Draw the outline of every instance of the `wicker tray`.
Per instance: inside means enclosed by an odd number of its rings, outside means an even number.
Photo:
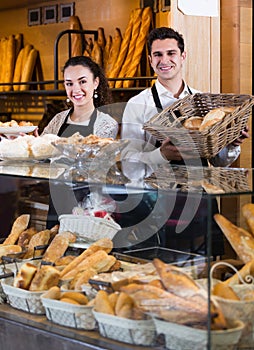
[[[46,316],[48,320],[54,323],[73,328],[87,330],[94,330],[96,327],[96,321],[93,314],[92,310],[92,306],[82,305],[76,305],[44,297],[42,294],[41,300],[46,312]]]
[[[18,309],[34,314],[38,314],[43,315],[45,314],[45,310],[42,303],[41,298],[40,298],[43,293],[44,292],[33,292],[19,288],[13,287],[13,278],[11,277],[12,278],[7,278],[1,281],[2,288],[6,296],[7,300],[8,303],[14,308]]]
[[[95,317],[98,323],[99,329],[100,334],[105,337],[113,339],[118,341],[136,345],[150,346],[154,345],[156,339],[156,335],[154,323],[152,319],[144,320],[133,320],[93,311]]]
[[[152,187],[158,189],[172,189],[177,188],[182,190],[180,191],[187,191],[190,189],[194,192],[199,192],[204,190],[208,193],[215,194],[221,193],[248,192],[251,188],[248,177],[248,169],[238,168],[212,167],[207,167],[199,168],[201,167],[172,166],[167,164],[161,166],[152,174],[143,180]]]
[[[207,350],[207,340],[208,334],[207,330],[198,329],[165,321],[155,318],[154,319],[155,326],[156,328],[157,334],[163,334],[165,338],[165,344],[167,349],[182,350],[188,350],[192,349],[199,350]],[[211,331],[211,350],[232,350],[236,349],[236,344],[238,344],[240,338],[245,324],[241,321],[237,320],[231,322],[232,329],[225,330]]]
[[[159,140],[163,140],[168,137],[177,146],[186,147],[202,157],[209,159],[213,157],[220,152],[223,148],[231,143],[240,136],[242,131],[246,125],[251,114],[254,101],[254,97],[250,95],[220,94],[199,93],[187,96],[183,99],[178,101],[155,116],[148,122],[144,124],[144,129],[149,132]],[[223,120],[217,123],[208,130],[198,131],[188,130],[181,125],[183,121],[193,116],[199,116],[203,117],[212,109],[225,106],[236,107],[234,112],[227,114]]]
[[[112,239],[115,235],[121,228],[117,223],[102,218],[90,216],[66,214],[59,217],[60,226],[59,228],[59,232],[66,231],[70,231],[77,234],[78,241],[93,242],[105,237]]]

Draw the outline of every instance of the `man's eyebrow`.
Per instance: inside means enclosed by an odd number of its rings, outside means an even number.
[[[170,49],[165,51],[168,53],[173,53],[178,51],[175,49]],[[160,50],[152,52],[152,54],[161,54],[162,52],[163,51],[158,51]]]

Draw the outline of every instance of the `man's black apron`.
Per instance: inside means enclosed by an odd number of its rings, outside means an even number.
[[[207,209],[208,204],[205,196],[202,196],[199,207],[195,216],[184,231],[178,234],[175,233],[175,224],[178,220],[182,212],[187,197],[177,196],[175,207],[166,225],[166,229],[164,231],[165,237],[161,237],[161,240],[167,247],[181,250],[181,244],[185,238],[190,240],[190,244],[191,250],[198,252],[200,246],[195,247],[195,238],[200,245],[199,235],[202,234],[204,238],[203,246],[205,251],[207,226],[207,218],[208,214]],[[221,255],[224,253],[223,234],[213,219],[212,226],[212,256]],[[163,110],[158,94],[155,84],[151,88],[154,101],[158,110]],[[213,215],[218,212],[218,208],[216,198],[212,202],[212,213],[208,215]],[[179,161],[170,161],[170,164],[179,165],[183,165],[185,164],[183,160]],[[208,166],[208,162],[206,158],[201,158],[202,166]],[[157,141],[155,146],[160,147],[161,143]],[[192,94],[191,89],[187,86],[189,94]]]
[[[57,202],[57,208],[54,207],[53,200],[50,194],[49,203],[49,207],[47,221],[47,228],[51,229],[50,228],[59,223],[58,220],[58,216],[62,214],[70,214],[73,207],[77,206],[77,202],[82,201],[85,195],[89,193],[82,189],[75,188],[75,190],[71,187],[67,186],[65,183],[54,185],[54,198],[56,196],[60,198]],[[72,112],[71,109],[66,117],[64,122],[60,128],[57,135],[61,137],[69,137],[78,132],[84,137],[94,133],[94,126],[97,116],[97,111],[95,110],[93,112],[88,125],[82,125],[68,124],[67,121]],[[75,194],[73,197],[73,190]]]

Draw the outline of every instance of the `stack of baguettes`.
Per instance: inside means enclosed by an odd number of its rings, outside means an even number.
[[[220,214],[215,214],[214,218],[217,223],[239,258],[243,263],[247,263],[254,259],[254,203],[246,203],[241,208],[244,219],[245,218],[248,229],[243,228],[238,226],[234,224],[224,216]]]
[[[115,52],[112,50],[109,55],[109,60],[112,60],[111,55],[115,56],[109,70],[106,66],[107,78],[121,78],[134,77],[136,76],[141,59],[142,53],[145,46],[146,42],[147,35],[152,25],[152,9],[149,7],[142,9],[137,9],[132,11],[128,24],[122,39],[119,51]],[[123,87],[129,87],[133,86],[133,81],[129,80],[122,81],[120,80],[114,83],[114,81],[110,81],[110,87],[114,87],[118,88]]]

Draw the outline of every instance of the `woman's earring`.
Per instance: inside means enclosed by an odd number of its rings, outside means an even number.
[[[70,101],[70,99],[68,98],[66,98],[66,102],[69,103]]]
[[[97,99],[98,98],[98,94],[96,88],[94,91],[94,98]]]

